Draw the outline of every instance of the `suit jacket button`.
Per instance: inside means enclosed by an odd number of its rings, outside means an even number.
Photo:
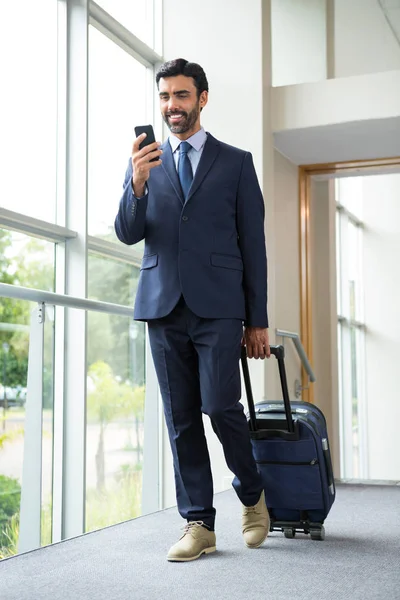
[[[187,216],[183,216],[182,219],[183,221],[187,221],[188,219],[188,217]]]

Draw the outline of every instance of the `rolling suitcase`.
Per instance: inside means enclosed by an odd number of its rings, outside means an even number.
[[[271,353],[277,358],[284,402],[262,402],[254,405],[247,360],[246,347],[242,348],[241,360],[249,410],[249,425],[254,457],[263,480],[267,505],[271,520],[270,531],[283,531],[286,538],[293,538],[298,530],[309,535],[315,540],[323,540],[325,536],[324,522],[335,499],[335,487],[325,419],[323,414],[315,405],[305,402],[291,402],[289,398],[284,359],[284,346],[271,346]]]

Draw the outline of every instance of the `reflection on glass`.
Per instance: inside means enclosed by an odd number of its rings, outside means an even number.
[[[136,292],[139,274],[139,268],[119,261],[109,259],[94,255],[89,255],[88,266],[88,294],[90,299],[132,306]],[[143,253],[138,254],[138,258]]]
[[[88,313],[88,351],[86,473],[86,531],[90,531],[141,515],[142,462],[144,421],[145,367],[145,331],[143,323],[134,323],[131,319],[102,313]]]
[[[99,0],[98,3],[101,7],[149,46],[153,48],[153,0],[137,0],[128,2],[125,0]]]
[[[0,297],[0,375],[1,379],[0,392],[0,558],[16,554],[18,546],[20,500],[24,453],[25,408],[27,396],[27,383],[30,319],[35,304],[25,301]],[[3,283],[54,290],[54,245],[5,230],[0,230],[0,281]],[[53,452],[52,435],[53,375],[53,324],[51,318],[51,311],[46,311],[50,318],[45,327],[43,416],[42,543],[49,543],[51,534],[51,477]]]
[[[20,0],[16,2],[0,2],[0,53],[3,58],[1,65],[1,83],[2,87],[0,121],[0,151],[2,158],[2,165],[0,181],[0,206],[18,212],[54,223],[56,214],[56,166],[57,86],[57,1],[34,2],[30,0]]]
[[[147,69],[126,52],[93,27],[89,27],[89,151],[88,155],[89,225],[89,234],[115,242],[114,223],[123,189],[124,176],[132,150],[134,138],[134,126],[146,123],[146,75]]]

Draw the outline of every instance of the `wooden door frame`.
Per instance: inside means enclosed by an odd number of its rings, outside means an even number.
[[[301,340],[311,364],[313,364],[312,326],[312,289],[310,235],[311,178],[316,175],[336,175],[352,173],[356,175],[368,174],[377,174],[386,169],[400,169],[400,157],[392,158],[363,160],[299,166],[299,213],[300,235],[300,322]],[[302,397],[306,401],[314,403],[314,390],[312,384],[308,387],[308,376],[302,367],[302,385],[304,389]]]

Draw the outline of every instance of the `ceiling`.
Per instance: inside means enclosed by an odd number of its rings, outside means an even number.
[[[316,164],[345,161],[396,157],[400,157],[400,117],[370,120],[343,123],[300,129],[287,130],[274,133],[274,144],[276,149],[288,158],[292,162],[298,165]]]

